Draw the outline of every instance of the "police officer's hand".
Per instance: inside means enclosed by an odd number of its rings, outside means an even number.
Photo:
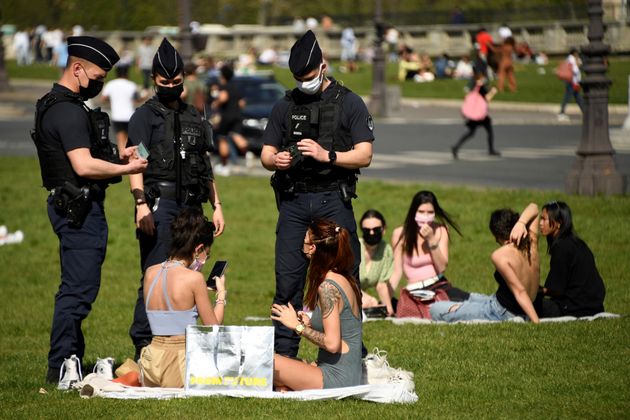
[[[155,231],[155,226],[154,222],[153,215],[147,203],[136,206],[136,227],[144,233],[148,235],[154,235]]]
[[[328,162],[329,158],[328,153],[324,148],[315,141],[311,139],[303,139],[297,143],[298,148],[304,156],[309,156],[317,161],[322,162]]]
[[[127,168],[127,174],[135,174],[142,173],[146,170],[148,165],[148,161],[145,159],[139,158],[133,159],[133,158],[125,165]]]
[[[215,228],[214,237],[218,236],[222,234],[225,228],[225,223],[221,205],[220,204],[215,207],[213,214],[213,217],[212,217]]]
[[[119,152],[120,156],[120,159],[125,163],[126,163],[130,160],[132,160],[138,158],[137,151],[138,146],[131,146],[133,147],[128,147],[124,149]]]
[[[273,163],[277,170],[286,170],[290,168],[292,159],[290,153],[287,151],[280,151],[282,152],[275,153],[273,156]]]

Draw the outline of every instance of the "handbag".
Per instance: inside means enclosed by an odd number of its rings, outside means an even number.
[[[443,286],[449,282],[445,280],[437,283],[431,286],[430,289],[422,289],[423,293],[417,293],[418,296],[415,295],[406,288],[402,288],[396,312],[396,318],[405,318],[409,317],[425,319],[431,319],[430,310],[430,306],[435,302],[449,300],[446,290]],[[428,298],[428,292],[433,292],[433,296]]]
[[[186,364],[185,387],[186,391],[224,391],[228,390],[271,391],[273,384],[274,328],[259,326],[199,326],[191,325],[186,328]]]
[[[488,104],[485,99],[479,92],[480,87],[476,86],[473,90],[466,94],[464,101],[461,108],[461,112],[464,117],[469,120],[475,121],[479,121],[483,120],[487,117],[488,113]]]
[[[562,81],[567,82],[571,82],[573,79],[573,70],[570,62],[566,60],[559,64],[554,71],[557,77]]]

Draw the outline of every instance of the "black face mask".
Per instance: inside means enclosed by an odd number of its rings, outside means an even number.
[[[183,83],[171,87],[156,85],[156,93],[161,102],[166,102],[166,103],[175,101],[179,99],[182,93],[184,88]]]
[[[382,241],[382,229],[378,228],[376,229],[362,229],[363,231],[363,238],[366,244],[371,246],[376,245]]]
[[[103,87],[104,83],[103,81],[96,80],[88,78],[89,82],[87,87],[79,86],[79,94],[83,100],[87,100],[96,97],[101,91]],[[84,68],[85,75],[88,75]]]

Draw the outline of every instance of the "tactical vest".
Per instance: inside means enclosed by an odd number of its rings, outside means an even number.
[[[282,151],[304,138],[312,138],[326,150],[330,151],[343,152],[351,150],[353,146],[351,134],[347,129],[341,127],[341,116],[344,97],[352,91],[337,83],[328,88],[333,90],[332,95],[326,95],[326,99],[322,99],[312,102],[308,102],[309,97],[296,90],[287,91],[285,99],[289,102],[287,131],[282,143]],[[335,180],[344,179],[353,180],[358,170],[350,170],[318,161],[307,156],[300,164],[293,166],[288,172],[291,179],[317,183],[325,183]]]
[[[79,187],[87,186],[105,189],[110,184],[119,182],[123,179],[119,176],[101,180],[92,180],[81,177],[75,173],[60,141],[56,142],[52,138],[45,141],[42,137],[42,121],[45,114],[51,107],[58,103],[69,102],[81,107],[86,113],[89,120],[90,150],[92,157],[119,164],[120,162],[117,146],[109,141],[109,129],[110,123],[108,115],[97,108],[93,110],[86,106],[79,95],[71,93],[64,93],[51,91],[37,101],[35,117],[35,126],[30,135],[36,146],[40,163],[41,174],[44,187],[50,190],[61,186],[67,181]]]
[[[164,120],[164,138],[156,142],[152,141],[150,147],[149,166],[144,175],[145,190],[149,190],[152,185],[160,181],[179,183],[183,196],[179,198],[184,202],[186,197],[195,197],[197,201],[202,203],[208,200],[210,191],[208,184],[212,177],[212,171],[209,153],[212,143],[212,135],[211,128],[207,122],[203,121],[198,111],[192,106],[185,104],[181,104],[182,108],[178,111],[167,107],[155,98],[151,98],[144,104]],[[177,179],[177,169],[178,161],[180,166],[180,180]]]

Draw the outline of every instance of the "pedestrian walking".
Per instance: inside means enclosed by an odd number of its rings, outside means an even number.
[[[465,124],[468,130],[451,149],[453,157],[457,161],[459,150],[464,143],[474,136],[477,127],[483,126],[487,133],[488,153],[491,156],[500,156],[500,154],[494,147],[494,138],[493,134],[492,121],[488,113],[488,104],[493,98],[498,90],[494,87],[489,89],[486,85],[487,78],[481,73],[476,73],[475,78],[475,86],[472,91],[467,94],[462,107],[462,113],[465,119]]]

